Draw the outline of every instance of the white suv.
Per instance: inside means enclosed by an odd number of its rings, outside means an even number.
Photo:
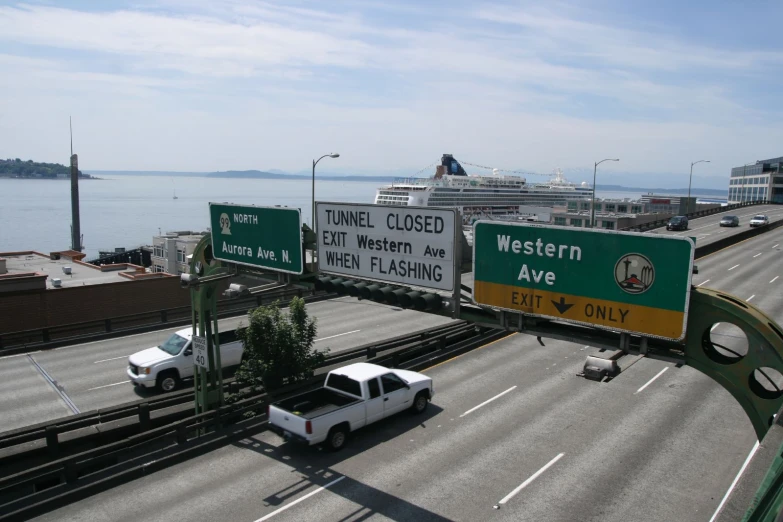
[[[126,371],[127,375],[135,386],[154,387],[163,392],[168,392],[176,389],[182,379],[193,377],[194,371],[194,364],[192,350],[192,328],[186,328],[178,331],[173,334],[161,345],[143,350],[134,354],[129,357],[129,365]],[[242,342],[236,339],[236,331],[228,331],[219,333],[220,353],[222,368],[239,365],[242,359],[244,348]]]
[[[755,227],[760,226],[767,225],[769,224],[769,220],[767,216],[765,215],[755,215],[750,221],[750,227]]]

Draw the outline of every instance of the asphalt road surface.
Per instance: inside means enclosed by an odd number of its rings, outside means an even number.
[[[771,223],[783,219],[783,205],[758,205],[743,208],[733,211],[724,212],[700,218],[690,220],[688,230],[684,231],[669,231],[664,227],[653,230],[647,233],[655,233],[663,235],[676,235],[696,238],[696,246],[706,245],[713,242],[739,233],[748,229],[750,220],[756,215],[761,214],[767,215]],[[739,217],[739,227],[720,227],[719,223],[722,218],[729,215],[733,215]]]
[[[156,391],[136,388],[130,383],[125,373],[130,355],[140,350],[158,345],[174,332],[187,327],[181,327],[64,347],[56,349],[0,358],[0,432],[73,414],[123,403],[154,395]],[[348,297],[307,304],[309,313],[318,320],[318,337],[315,343],[317,349],[328,349],[333,353],[423,329],[451,322],[449,318],[411,311]],[[241,323],[247,324],[246,318],[242,316],[219,321],[221,331],[235,328]],[[45,378],[44,373],[61,388],[61,393]],[[184,381],[183,386],[192,386],[192,381]]]
[[[38,517],[42,521],[221,520],[243,522],[318,520],[323,521],[406,520],[427,521],[543,521],[709,521],[756,442],[755,433],[739,404],[713,380],[691,368],[640,358],[607,384],[578,378],[586,355],[598,353],[594,348],[545,339],[546,347],[519,333],[424,371],[434,379],[436,395],[428,411],[419,417],[404,413],[354,433],[346,449],[335,454],[282,442],[276,435],[266,432]],[[781,258],[782,228],[700,259],[694,284],[719,289],[753,303],[778,321],[783,320],[783,263]],[[713,332],[721,336],[721,324]]]

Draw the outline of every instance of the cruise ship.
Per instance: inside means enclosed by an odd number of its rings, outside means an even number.
[[[455,207],[459,209],[464,221],[468,222],[474,217],[485,217],[514,219],[529,214],[524,207],[545,207],[566,206],[568,201],[589,200],[592,195],[592,188],[585,182],[578,184],[568,182],[557,168],[551,179],[545,182],[529,183],[523,176],[502,174],[496,169],[489,175],[468,175],[460,163],[450,154],[443,154],[434,176],[427,178],[413,178],[396,180],[390,185],[379,188],[376,193],[375,204],[410,206]]]

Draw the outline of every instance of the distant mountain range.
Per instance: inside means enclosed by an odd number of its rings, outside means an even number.
[[[147,176],[228,178],[294,180],[311,180],[311,172],[290,173],[272,168],[270,171],[251,170],[237,171],[199,172],[145,171],[124,171],[90,170],[89,174]],[[595,185],[598,190],[681,195],[686,195],[689,188],[655,188],[635,187],[610,182],[625,181],[630,177],[627,173],[603,172],[598,178],[611,183]],[[400,171],[384,175],[344,175],[326,172],[317,172],[316,177],[320,180],[355,182],[389,183],[400,177],[412,177]],[[706,196],[712,195],[726,197],[728,185],[727,180],[711,177],[694,177],[691,193]],[[682,187],[683,176],[679,174],[645,174],[633,176],[654,180],[659,184]],[[592,176],[592,171],[588,173],[582,169],[564,170],[564,176],[571,181],[580,182]]]
[[[606,185],[596,184],[597,190],[610,191],[635,192],[650,193],[664,195],[683,195],[687,196],[688,192],[688,188],[669,189],[665,188],[651,188],[629,187],[618,185]],[[691,187],[691,195],[697,194],[701,196],[709,195],[727,197],[727,189],[715,189]]]
[[[292,174],[284,173],[280,171],[272,172],[253,170],[245,171],[226,171],[207,173],[204,177],[217,178],[236,178],[269,179],[308,180],[312,179],[312,175]],[[317,179],[321,180],[340,181],[381,182],[390,182],[394,180],[396,176],[371,176],[349,175],[334,175],[317,173]]]

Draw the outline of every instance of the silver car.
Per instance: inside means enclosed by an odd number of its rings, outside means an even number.
[[[750,221],[749,226],[752,227],[767,225],[769,224],[769,221],[768,216],[764,215],[755,215]]]

